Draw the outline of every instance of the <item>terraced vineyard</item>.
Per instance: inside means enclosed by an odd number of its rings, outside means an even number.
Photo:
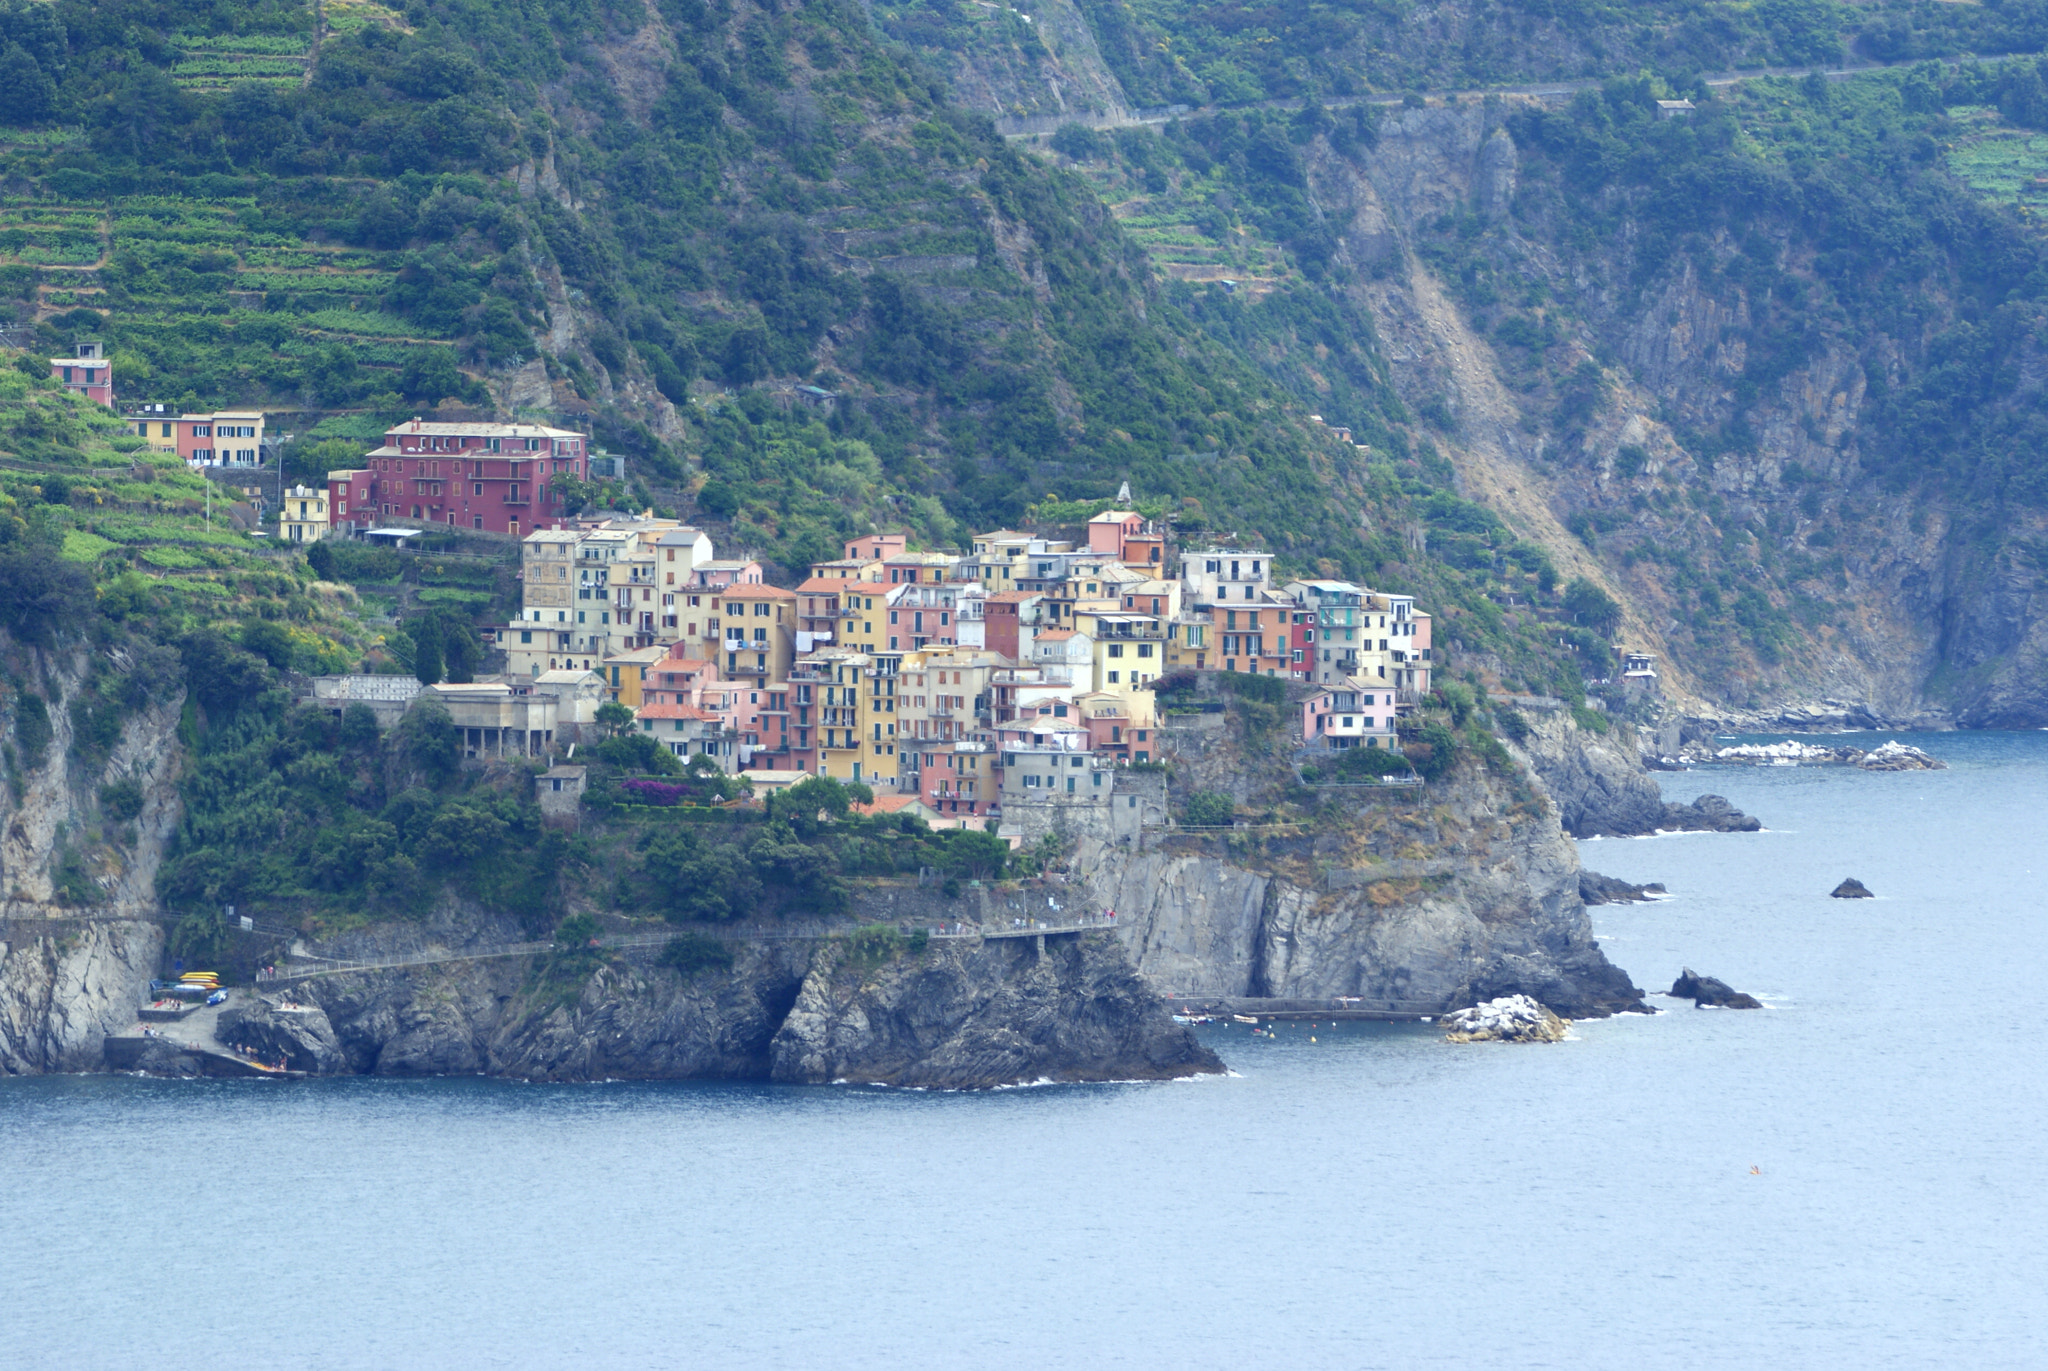
[[[93,203],[79,198],[0,197],[0,266],[33,270],[39,319],[53,319],[81,307],[104,312],[122,401],[259,405],[276,408],[335,405],[400,408],[407,371],[444,378],[443,393],[457,393],[463,384],[447,327],[392,315],[381,306],[399,276],[401,254],[307,241],[300,233],[278,231],[256,194],[201,198],[137,193]],[[157,377],[178,377],[174,388],[158,394]]]
[[[1131,238],[1142,247],[1160,276],[1194,283],[1231,282],[1235,291],[1251,299],[1261,298],[1291,278],[1298,278],[1281,246],[1260,233],[1256,225],[1238,221],[1222,206],[1231,202],[1220,168],[1205,176],[1181,175],[1155,191],[1140,183],[1128,168],[1113,158],[1074,166],[1094,187]]]
[[[1997,202],[2017,205],[2033,213],[2048,213],[2048,134],[2003,126],[1995,109],[1958,107],[1949,114],[1972,129],[1949,149],[1946,162],[1951,172],[1985,198]]]
[[[179,55],[171,69],[172,79],[183,89],[200,92],[222,91],[243,82],[293,86],[304,80],[309,66],[311,39],[307,36],[257,34],[241,35],[179,35],[174,41]]]
[[[149,613],[168,629],[182,622],[195,627],[231,621],[255,600],[286,601],[291,621],[284,625],[306,669],[350,670],[379,645],[379,635],[365,625],[351,595],[336,589],[314,592],[304,585],[304,564],[272,539],[241,532],[230,500],[174,456],[150,452],[110,413],[17,365],[0,369],[0,516],[21,512],[37,524],[47,524],[65,559],[90,567],[104,602],[118,612]]]

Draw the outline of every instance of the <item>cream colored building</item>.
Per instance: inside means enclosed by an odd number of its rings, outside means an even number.
[[[287,543],[308,544],[325,538],[331,530],[328,497],[326,487],[314,488],[298,484],[287,492],[281,502],[280,515],[280,538]]]

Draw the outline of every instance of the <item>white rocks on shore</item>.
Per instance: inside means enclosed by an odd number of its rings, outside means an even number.
[[[1501,998],[1445,1016],[1443,1022],[1448,1029],[1447,1040],[1458,1043],[1485,1042],[1557,1042],[1563,1040],[1570,1024],[1527,995],[1515,995]]]
[[[1892,740],[1865,754],[1854,763],[1859,768],[1876,771],[1895,771],[1947,769],[1947,764],[1920,749]]]
[[[1892,740],[1871,751],[1850,747],[1830,747],[1789,740],[1779,743],[1738,745],[1719,749],[1711,755],[1718,761],[1761,765],[1840,764],[1875,771],[1896,771],[1946,769],[1946,763],[1917,748]]]

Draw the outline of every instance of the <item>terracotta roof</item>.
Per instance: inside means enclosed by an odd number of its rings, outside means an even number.
[[[1034,637],[1039,641],[1061,641],[1075,637],[1075,631],[1070,629],[1046,629],[1038,632]]]
[[[816,576],[812,576],[799,584],[795,590],[805,593],[837,592],[845,589],[848,583],[842,579]]]
[[[637,719],[662,719],[719,722],[719,716],[695,706],[662,703],[642,705],[635,713]]]
[[[921,805],[922,801],[918,795],[878,795],[872,802],[865,804],[855,804],[850,807],[855,811],[864,814],[886,814],[899,812],[914,805]]]
[[[984,596],[985,603],[1016,603],[1031,599],[1042,598],[1044,593],[1039,591],[1030,591],[1012,590]]]
[[[763,584],[748,584],[727,587],[722,592],[725,599],[752,599],[757,598],[796,599],[796,592],[787,589]]]

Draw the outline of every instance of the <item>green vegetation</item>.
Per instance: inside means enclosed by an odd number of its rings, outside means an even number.
[[[1334,785],[1372,783],[1386,777],[1411,775],[1414,769],[1404,754],[1390,748],[1354,747],[1335,752],[1327,761],[1310,763],[1302,767],[1301,778],[1308,785]]]
[[[1824,0],[1776,0],[1772,3],[1588,0],[1566,5],[1523,3],[1456,10],[1426,24],[1385,0],[1323,0],[1257,9],[1215,7],[1184,0],[1079,0],[1109,67],[1137,104],[1244,105],[1263,100],[1411,89],[1451,89],[1658,69],[1688,74],[1862,60],[1896,61],[1935,55],[2039,52],[2048,46],[2048,15],[2027,5],[1933,5],[1894,0],[1851,6]],[[923,35],[905,29],[900,35],[918,42]]]
[[[726,970],[732,965],[733,957],[730,945],[723,941],[700,933],[686,932],[669,939],[657,960],[659,965],[673,969],[687,977],[705,970]]]

